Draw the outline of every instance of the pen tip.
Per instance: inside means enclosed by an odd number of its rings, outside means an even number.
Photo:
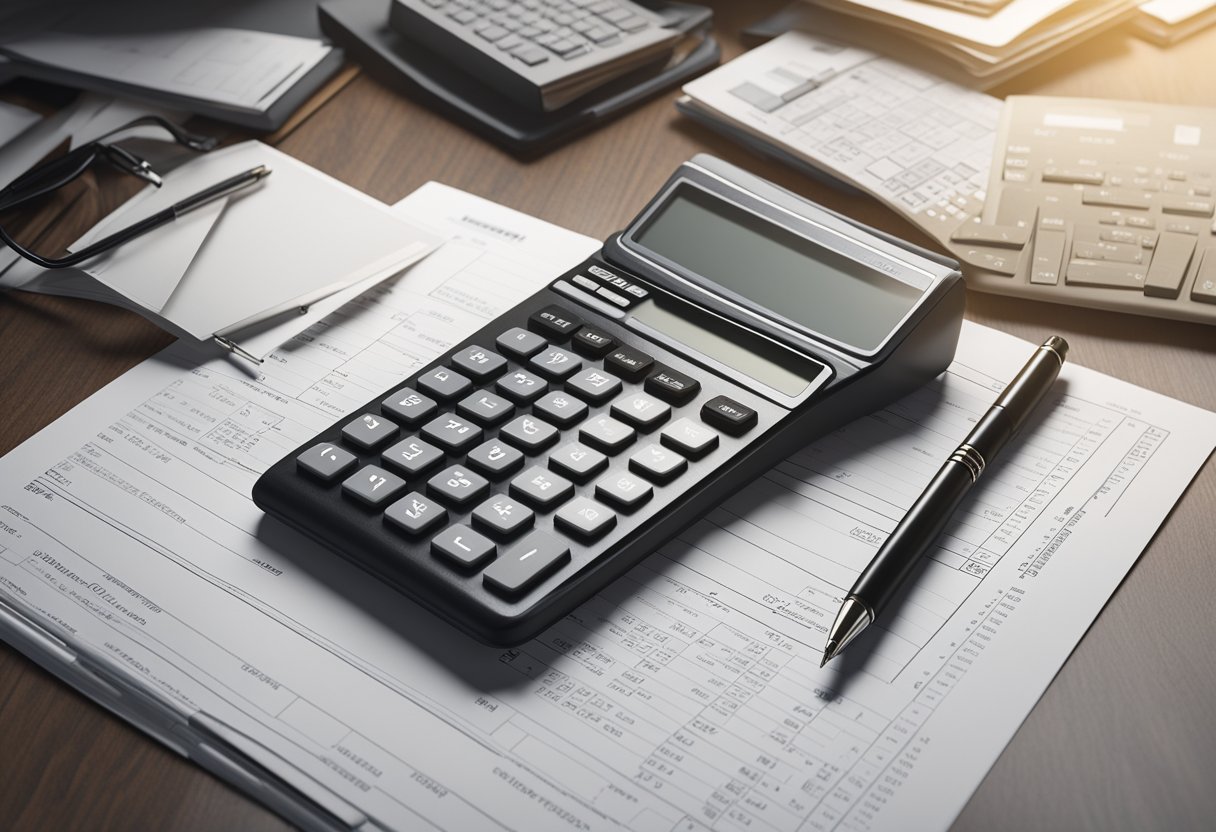
[[[259,179],[269,175],[273,170],[264,165],[260,165],[251,172]]]
[[[837,640],[829,639],[825,648],[820,667],[823,668],[837,653],[840,650],[841,646]]]

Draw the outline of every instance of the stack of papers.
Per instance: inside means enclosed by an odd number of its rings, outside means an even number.
[[[1140,6],[1139,13],[1135,20],[1136,32],[1146,39],[1161,45],[1172,44],[1216,23],[1216,0],[1151,0]]]

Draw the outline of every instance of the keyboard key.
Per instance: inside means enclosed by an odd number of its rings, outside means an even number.
[[[701,418],[710,425],[717,427],[732,435],[740,435],[751,429],[758,421],[756,411],[726,396],[718,396],[703,404],[701,412]]]
[[[514,412],[514,407],[507,399],[485,391],[475,391],[457,404],[457,411],[463,415],[483,425],[490,425],[495,424],[509,417]]]
[[[1162,213],[1171,214],[1188,215],[1202,217],[1212,217],[1214,212],[1214,202],[1209,199],[1203,199],[1181,195],[1162,195],[1158,200]]]
[[[580,439],[607,453],[614,454],[632,443],[636,435],[636,431],[631,427],[609,416],[600,416],[587,421],[580,430]]]
[[[687,467],[687,461],[680,455],[673,450],[663,448],[655,444],[649,444],[630,457],[629,464],[630,470],[640,474],[657,483],[664,483],[669,481],[685,471]]]
[[[496,353],[478,346],[474,345],[457,352],[452,358],[452,363],[455,368],[472,378],[478,383],[482,383],[503,373],[507,365],[506,359]]]
[[[1145,266],[1140,265],[1094,262],[1073,260],[1068,263],[1065,277],[1066,285],[1078,285],[1141,290],[1146,276]]]
[[[533,66],[538,65],[548,60],[548,55],[542,48],[535,46],[530,46],[511,52],[512,56],[522,61],[529,66]],[[518,34],[526,36],[526,30],[521,30]],[[535,31],[539,34],[539,30],[532,29]]]
[[[466,459],[467,463],[493,479],[500,479],[523,465],[524,456],[522,452],[502,441],[496,440],[490,440],[470,451]]]
[[[1191,300],[1211,304],[1216,303],[1216,254],[1212,254],[1216,249],[1208,249],[1203,256],[1196,278],[1190,293]]]
[[[465,394],[471,389],[473,385],[470,379],[453,370],[441,367],[437,367],[429,371],[418,378],[416,383],[422,391],[441,400],[449,400]]]
[[[546,346],[548,342],[539,335],[519,327],[515,327],[501,334],[496,340],[496,344],[500,350],[519,360],[526,360]]]
[[[376,416],[372,414],[363,415],[344,426],[342,430],[342,438],[363,449],[373,449],[397,434],[399,426],[383,417]]]
[[[342,492],[369,506],[376,507],[388,502],[404,490],[406,484],[403,479],[375,465],[367,465],[344,481],[342,485]]]
[[[501,429],[499,436],[527,453],[537,453],[556,441],[560,432],[552,425],[534,416],[519,416]]]
[[[594,404],[601,404],[609,399],[622,389],[621,380],[608,372],[594,368],[590,368],[572,377],[566,382],[567,388],[573,391]]]
[[[574,353],[555,347],[551,347],[533,356],[530,362],[532,366],[544,375],[551,379],[558,380],[564,379],[581,368],[582,362]]]
[[[539,466],[534,466],[511,480],[510,493],[539,509],[546,510],[563,502],[573,494],[573,485],[570,481]]]
[[[700,389],[699,381],[663,365],[656,365],[654,373],[645,379],[645,390],[673,404],[681,404],[691,399]]]
[[[489,487],[488,480],[460,465],[453,465],[433,476],[427,483],[429,492],[445,502],[454,506],[460,507],[483,497]]]
[[[582,324],[582,320],[577,316],[561,307],[554,305],[550,305],[532,314],[529,319],[529,326],[544,335],[558,339],[563,340],[573,334]]]
[[[417,476],[438,463],[445,457],[443,451],[414,435],[395,444],[382,454],[382,462],[402,472],[407,476]]]
[[[417,492],[411,492],[390,506],[385,512],[385,518],[394,526],[412,536],[419,536],[447,519],[447,511],[441,505]]]
[[[642,378],[654,363],[654,359],[646,354],[628,347],[622,346],[613,351],[605,360],[605,369],[628,381],[636,381]]]
[[[432,537],[431,548],[436,553],[442,555],[466,568],[475,568],[492,558],[496,552],[496,545],[489,539],[464,524],[456,524],[445,529]]]
[[[670,418],[671,410],[670,406],[650,396],[640,393],[628,393],[613,402],[610,413],[617,418],[642,430],[650,430]]]
[[[629,17],[623,18],[613,21],[621,29],[629,33],[634,33],[646,28],[649,24],[644,18],[635,15]]]
[[[1197,239],[1193,236],[1165,232],[1160,235],[1158,244],[1153,254],[1144,285],[1144,295],[1174,299],[1179,296],[1183,280],[1189,267],[1196,248]]]
[[[531,402],[545,392],[548,388],[548,382],[534,374],[523,371],[516,371],[499,379],[496,384],[496,390],[517,403],[524,404]]]
[[[533,531],[495,561],[483,574],[483,581],[486,586],[508,596],[517,595],[537,582],[571,558],[568,546],[558,538],[546,532]]]
[[[601,287],[596,290],[596,295],[619,307],[626,308],[631,305],[632,301],[627,297],[605,287]]]
[[[568,393],[553,392],[541,398],[534,404],[533,408],[536,413],[561,428],[567,428],[584,418],[589,409],[587,404],[578,398]]]
[[[653,494],[652,486],[631,474],[610,474],[596,484],[595,494],[597,498],[616,506],[624,511],[631,511],[649,500]]]
[[[1066,244],[1066,232],[1061,230],[1040,228],[1036,233],[1032,257],[1031,283],[1043,285],[1056,285],[1059,281],[1062,261]]]
[[[423,435],[451,453],[459,453],[480,441],[483,433],[482,429],[466,419],[458,418],[452,414],[443,414],[425,425],[422,429]]]
[[[663,445],[670,447],[693,459],[697,459],[717,447],[719,443],[719,437],[716,432],[687,418],[681,418],[663,429],[660,435],[660,440]]]
[[[434,400],[422,395],[411,388],[407,387],[396,392],[382,401],[381,406],[388,414],[402,422],[408,427],[414,427],[432,416],[438,410],[438,405]]]
[[[584,539],[592,539],[600,537],[616,524],[616,514],[612,510],[585,497],[578,497],[565,505],[554,516],[555,526]]]
[[[577,351],[589,357],[598,359],[605,355],[615,344],[614,340],[606,334],[589,326],[584,326],[577,331],[572,340],[572,347]]]
[[[577,483],[584,483],[607,466],[607,456],[578,442],[570,442],[554,452],[549,459],[549,467]]]
[[[533,511],[515,500],[501,494],[492,497],[481,504],[472,512],[472,518],[477,525],[499,537],[511,536],[531,526],[535,516]]]
[[[357,462],[357,458],[347,451],[335,445],[327,443],[321,443],[305,451],[297,456],[297,468],[303,470],[325,482],[331,482],[339,476],[350,470]]]

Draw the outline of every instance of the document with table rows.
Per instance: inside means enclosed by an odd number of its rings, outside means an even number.
[[[799,830],[944,828],[952,821],[1212,448],[1216,416],[1070,365],[1038,418],[969,498],[890,615],[826,670],[818,667],[825,631],[849,585],[935,470],[1029,353],[1031,345],[969,324],[951,371],[914,395],[805,447],[538,638],[514,650],[479,646],[334,554],[260,514],[248,498],[252,483],[270,463],[595,250],[596,242],[433,184],[406,200],[401,210],[455,235],[435,256],[307,331],[252,374],[232,361],[195,362],[175,347],[137,367],[0,462],[0,602],[55,637],[99,675],[194,724],[205,722],[246,740],[245,752],[316,799],[316,823],[417,830]]]

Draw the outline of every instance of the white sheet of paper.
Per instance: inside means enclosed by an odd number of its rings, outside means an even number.
[[[1192,17],[1216,7],[1216,0],[1151,0],[1140,4],[1139,9],[1143,14],[1151,16],[1167,26],[1173,26],[1181,23]]]
[[[1057,12],[1072,4],[1076,0],[1014,0],[990,15],[975,15],[967,12],[916,0],[808,0],[814,4],[874,20],[897,27],[926,32],[928,36],[942,40],[967,41],[992,48],[1006,46],[1019,38]]]

